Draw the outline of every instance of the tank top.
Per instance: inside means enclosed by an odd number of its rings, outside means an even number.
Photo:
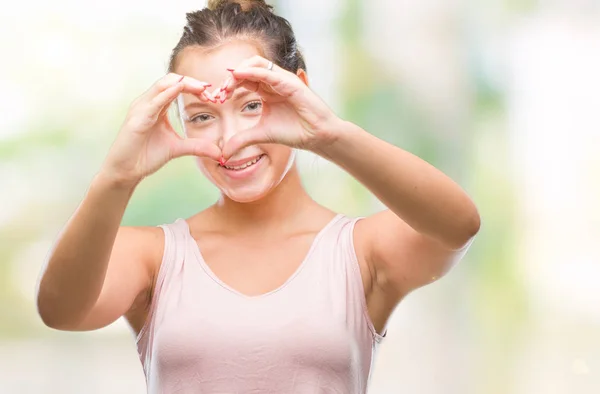
[[[368,314],[361,275],[353,243],[353,229],[359,218],[351,218],[338,214],[315,237],[307,254],[295,272],[278,288],[258,296],[247,296],[233,289],[219,279],[206,264],[197,243],[192,237],[187,223],[183,218],[162,226],[165,237],[164,256],[159,270],[147,320],[137,336],[136,344],[145,375],[148,393],[172,394],[177,393],[240,394],[244,393],[311,394],[323,393],[356,394],[366,393],[377,348],[384,336],[377,333]]]

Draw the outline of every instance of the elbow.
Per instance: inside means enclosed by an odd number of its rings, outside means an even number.
[[[38,309],[38,314],[40,317],[44,325],[49,328],[57,330],[65,330],[64,326],[60,324],[60,322],[53,318],[54,317],[50,314],[41,312],[39,308]]]
[[[34,300],[35,299],[37,313],[44,325],[50,328],[57,329],[61,326],[60,321],[57,319],[56,296],[53,296],[53,292],[49,288],[46,269],[48,264],[47,261],[36,284]]]
[[[474,211],[470,218],[468,222],[467,228],[468,230],[467,235],[468,233],[468,240],[469,240],[476,236],[478,233],[481,227],[481,218],[477,209],[474,209]]]
[[[60,322],[56,318],[43,303],[38,300],[37,305],[37,309],[38,315],[45,326],[49,328],[56,329],[61,329]]]
[[[49,297],[45,295],[43,290],[39,289],[38,288],[36,296],[36,304],[38,316],[40,317],[45,326],[55,329],[61,329],[62,325],[60,321],[57,317],[56,308],[53,304]]]
[[[476,208],[474,211],[468,218],[465,222],[463,229],[464,232],[460,242],[456,246],[458,247],[455,249],[459,250],[463,249],[470,245],[474,238],[479,232],[481,225],[481,218]]]
[[[66,315],[63,307],[58,299],[50,294],[43,288],[38,288],[36,294],[36,302],[37,312],[44,325],[55,330],[62,330],[66,331],[73,330],[76,325],[76,323]]]
[[[44,303],[38,302],[38,314],[42,321],[45,326],[52,329],[64,331],[74,331],[78,325],[70,320],[66,319],[58,313],[52,307],[44,305]]]
[[[463,220],[459,227],[454,232],[455,235],[452,241],[447,241],[447,247],[452,250],[458,251],[463,249],[470,245],[474,238],[479,232],[481,225],[481,219],[479,214],[475,208],[473,212],[463,216]]]

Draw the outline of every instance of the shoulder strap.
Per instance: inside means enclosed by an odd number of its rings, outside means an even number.
[[[358,258],[354,244],[354,229],[357,222],[364,217],[357,217],[355,218],[347,218],[341,230],[340,237],[340,244],[341,251],[346,268],[347,287],[348,295],[347,293],[348,301],[355,307],[353,308],[357,319],[357,323],[362,320],[361,324],[365,324],[376,343],[380,343],[386,335],[386,329],[382,336],[377,332],[375,328],[368,312],[364,288]]]
[[[175,272],[179,270],[176,268],[182,264],[185,238],[183,231],[183,227],[186,223],[181,223],[184,219],[179,219],[173,223],[160,225],[164,233],[164,248],[162,260],[159,268],[146,321],[139,333],[136,340],[139,355],[143,365],[147,377],[150,376],[149,369],[151,362],[150,358],[152,354],[152,345],[154,338],[154,333],[157,320],[161,314],[161,297],[163,297]]]

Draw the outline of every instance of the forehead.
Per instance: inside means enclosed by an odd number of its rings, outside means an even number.
[[[227,68],[235,68],[244,60],[256,55],[260,55],[260,51],[255,44],[247,41],[232,41],[212,49],[208,49],[197,46],[187,47],[180,53],[177,66],[175,72],[182,75],[189,76],[201,81],[210,83],[214,86],[218,86],[223,80],[230,76],[230,74]]]

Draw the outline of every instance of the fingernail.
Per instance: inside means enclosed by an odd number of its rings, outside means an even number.
[[[207,91],[203,92],[203,95],[207,100],[212,102],[215,103],[217,102],[215,98],[207,92],[205,92]]]
[[[227,78],[225,81],[224,83],[223,81],[223,86],[221,88],[221,92],[223,91],[227,91],[227,89],[231,83],[231,78]]]

